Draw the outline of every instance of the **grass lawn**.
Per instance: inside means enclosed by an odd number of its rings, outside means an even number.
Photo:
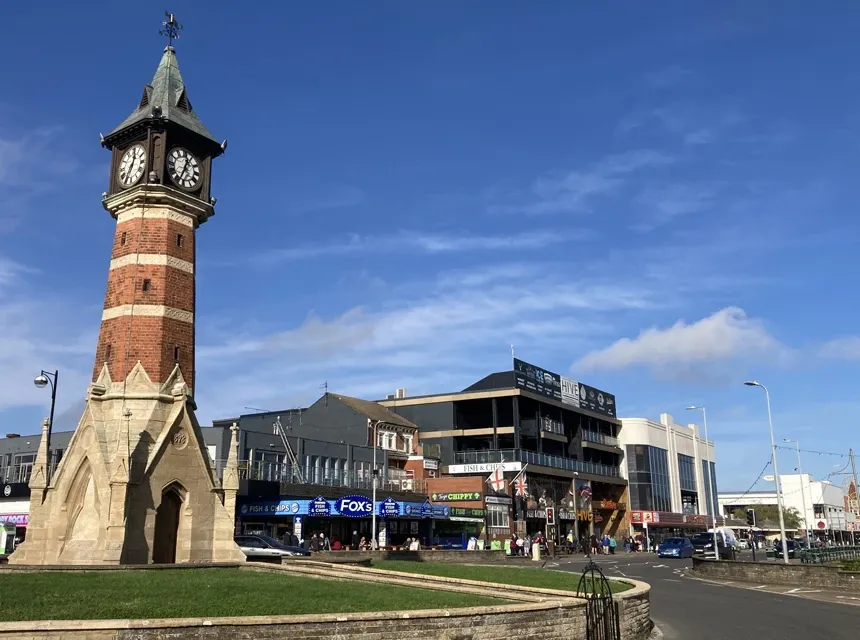
[[[505,584],[570,591],[576,591],[580,577],[579,573],[557,571],[533,568],[486,566],[473,566],[462,564],[448,564],[401,561],[373,560],[372,568],[482,581]],[[632,588],[628,585],[610,580],[609,584],[613,594]]]
[[[843,562],[842,569],[846,571],[860,571],[860,559],[856,559],[854,560]]]
[[[498,605],[507,601],[466,594],[370,583],[346,582],[294,575],[222,569],[64,573],[8,573],[0,575],[0,621],[36,620],[101,619],[283,615],[445,608]]]

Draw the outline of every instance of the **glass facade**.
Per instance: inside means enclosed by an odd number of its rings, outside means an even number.
[[[626,445],[630,500],[630,509],[635,510],[642,510],[672,512],[671,505],[668,459],[668,450],[645,445]]]
[[[696,478],[695,461],[693,457],[682,454],[678,454],[679,481],[681,490],[686,491],[693,492],[697,491],[696,482]]]
[[[715,466],[713,462],[702,460],[702,470],[705,494],[706,496],[705,505],[708,515],[716,515],[714,507],[719,504],[717,498],[718,492],[716,477]],[[710,499],[707,496],[707,489],[709,486],[710,481],[711,493]]]

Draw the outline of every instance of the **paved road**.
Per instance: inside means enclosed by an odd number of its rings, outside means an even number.
[[[856,640],[860,635],[860,605],[844,597],[836,603],[817,600],[810,598],[837,598],[835,594],[817,593],[786,593],[790,588],[755,589],[700,581],[690,576],[691,561],[687,560],[658,559],[650,554],[621,554],[613,556],[600,556],[595,558],[608,577],[628,577],[645,581],[652,585],[651,599],[652,617],[667,640]],[[554,568],[580,572],[586,562],[581,558],[573,559],[562,558]]]

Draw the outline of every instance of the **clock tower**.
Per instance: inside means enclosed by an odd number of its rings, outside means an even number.
[[[151,82],[144,86],[133,113],[100,141],[111,153],[109,185],[101,203],[116,223],[92,381],[87,393],[87,407],[56,471],[48,467],[48,424],[43,428],[43,438],[31,475],[31,510],[27,539],[9,559],[19,564],[130,564],[244,560],[244,555],[233,541],[236,495],[238,491],[237,434],[235,427],[222,482],[215,473],[194,412],[196,232],[215,212],[210,192],[213,160],[224,152],[227,142],[218,143],[193,110],[173,45],[181,27],[169,13],[162,32],[170,38]]]

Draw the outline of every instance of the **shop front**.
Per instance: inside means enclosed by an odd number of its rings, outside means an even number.
[[[399,502],[389,495],[374,503],[370,498],[360,495],[351,495],[335,498],[319,497],[312,499],[283,496],[276,500],[264,500],[247,502],[238,506],[239,527],[242,533],[259,533],[282,539],[288,534],[293,534],[300,540],[307,540],[315,533],[324,533],[333,545],[337,541],[345,548],[356,545],[363,537],[368,544],[372,539],[372,522],[374,509],[376,513],[380,547],[400,546],[409,538],[418,537],[423,546],[434,544],[436,527],[449,520],[450,513],[448,508],[425,502]]]
[[[633,538],[642,535],[654,540],[655,544],[659,544],[665,539],[671,537],[687,537],[707,530],[711,526],[712,520],[710,516],[698,514],[682,514],[670,512],[642,511],[631,511],[631,526]],[[716,519],[717,526],[724,526],[725,520],[719,515]]]
[[[20,544],[26,537],[26,529],[29,523],[30,493],[29,486],[25,483],[4,483],[0,497],[0,523],[14,524],[16,528],[15,538],[16,544]]]

